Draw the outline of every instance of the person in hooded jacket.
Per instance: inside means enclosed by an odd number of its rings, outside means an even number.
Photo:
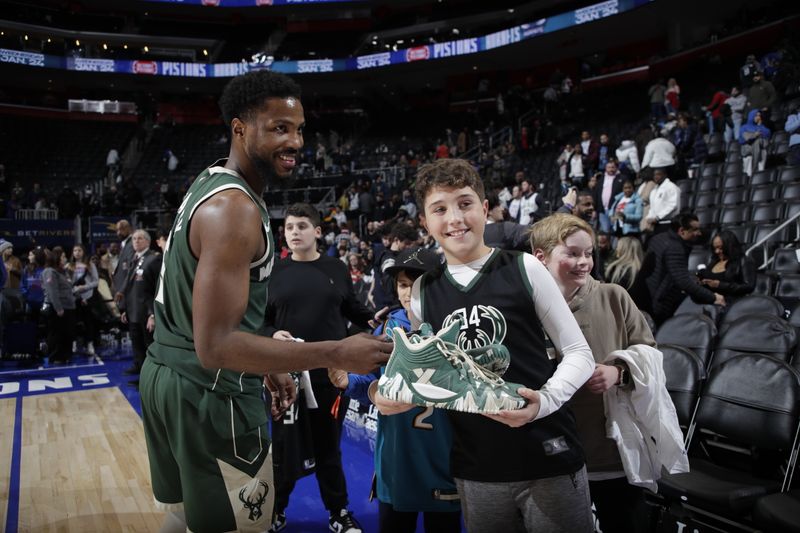
[[[768,153],[768,142],[772,132],[763,123],[762,111],[755,109],[748,112],[747,122],[741,127],[738,140],[741,146],[741,153],[743,157],[743,164],[745,173],[750,176],[757,170],[764,170]]]

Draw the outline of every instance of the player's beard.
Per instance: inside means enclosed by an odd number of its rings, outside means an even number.
[[[250,156],[250,159],[260,179],[262,179],[266,187],[266,190],[279,190],[291,188],[297,181],[297,173],[295,168],[289,176],[281,177],[276,173],[274,165],[272,161],[258,156]]]

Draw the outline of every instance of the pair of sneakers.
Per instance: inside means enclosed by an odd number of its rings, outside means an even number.
[[[394,341],[394,348],[384,374],[379,380],[378,391],[387,399],[404,403],[472,413],[484,413],[495,414],[503,410],[519,410],[527,404],[517,391],[522,385],[503,381],[501,376],[509,366],[510,356],[506,347],[500,344],[494,344],[465,351],[458,346],[458,337],[461,326],[460,320],[455,320],[434,334],[429,324],[423,324],[419,332],[413,332],[408,335],[400,328],[394,328],[390,335]]]
[[[334,533],[362,533],[361,526],[348,509],[343,508],[337,512],[331,514],[329,520],[329,530]],[[277,512],[272,525],[267,533],[276,533],[283,530],[287,526],[287,521],[285,512]]]

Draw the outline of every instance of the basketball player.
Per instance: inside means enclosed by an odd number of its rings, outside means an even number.
[[[269,383],[282,395],[283,409],[293,400],[294,384],[286,371],[335,366],[366,373],[387,360],[392,345],[364,334],[335,342],[287,343],[255,335],[263,320],[267,298],[267,285],[273,264],[274,244],[263,194],[266,186],[277,187],[292,178],[303,141],[304,114],[298,85],[286,76],[261,70],[234,78],[225,88],[220,103],[225,123],[230,127],[231,145],[228,159],[216,162],[197,177],[184,197],[166,245],[155,305],[156,331],[140,376],[143,418],[155,498],[160,507],[170,512],[161,531],[265,531],[271,523],[274,489],[262,376],[270,373]]]

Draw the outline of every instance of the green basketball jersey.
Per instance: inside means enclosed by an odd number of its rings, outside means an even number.
[[[262,220],[262,229],[266,244],[265,255],[250,264],[248,305],[239,327],[241,331],[256,333],[263,324],[267,300],[267,287],[274,260],[274,243],[270,228],[267,208],[262,198],[253,191],[239,174],[220,165],[223,161],[219,161],[199,175],[188,190],[179,208],[165,248],[155,302],[156,327],[153,342],[149,348],[148,353],[156,363],[167,365],[190,380],[208,389],[221,393],[235,395],[243,392],[261,394],[263,377],[225,369],[203,369],[195,350],[192,314],[192,296],[196,270],[198,262],[190,249],[189,230],[193,214],[206,200],[223,191],[237,189],[247,194],[259,208]]]

